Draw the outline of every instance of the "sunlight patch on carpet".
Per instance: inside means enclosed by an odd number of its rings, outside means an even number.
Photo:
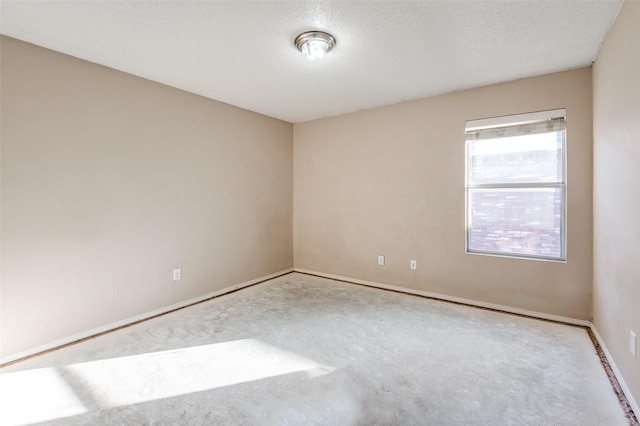
[[[91,408],[108,408],[135,404],[199,392],[288,374],[304,372],[308,379],[331,373],[335,369],[255,339],[239,340],[73,364],[58,368],[62,375],[53,368],[24,371],[0,375],[0,387],[3,405],[11,410],[6,424],[25,424],[77,415],[88,411],[80,401],[91,401]]]
[[[17,425],[37,423],[82,414],[88,411],[76,395],[71,387],[55,368],[43,368],[0,375],[0,399],[2,407],[0,411],[0,423],[4,425]]]

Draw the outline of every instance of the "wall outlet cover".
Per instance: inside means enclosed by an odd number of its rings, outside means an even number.
[[[180,280],[181,278],[181,269],[179,268],[177,269],[173,269],[173,274],[172,272],[173,280]]]

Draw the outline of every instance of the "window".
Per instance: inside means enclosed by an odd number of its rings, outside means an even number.
[[[564,260],[566,252],[565,181],[565,154],[566,148],[565,109],[466,122],[466,160],[467,252],[542,259]]]

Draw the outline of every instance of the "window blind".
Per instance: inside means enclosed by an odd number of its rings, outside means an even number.
[[[565,129],[565,119],[562,117],[542,121],[520,124],[477,129],[467,128],[466,135],[466,140],[491,139],[506,137],[522,136],[526,135],[562,131]]]

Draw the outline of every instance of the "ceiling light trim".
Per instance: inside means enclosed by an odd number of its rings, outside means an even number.
[[[336,38],[327,32],[314,30],[315,31],[309,31],[299,34],[294,41],[294,44],[299,51],[307,56],[308,59],[313,60],[321,58],[336,45]]]

